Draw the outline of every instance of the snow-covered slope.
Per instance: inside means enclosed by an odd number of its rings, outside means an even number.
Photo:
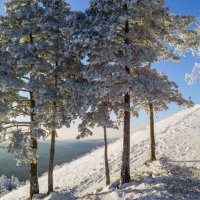
[[[197,105],[192,108],[185,110],[159,122],[155,125],[157,146],[157,158],[166,157],[171,164],[182,165],[189,167],[195,167],[200,168],[200,105]],[[89,154],[61,167],[57,167],[54,173],[55,187],[55,191],[65,194],[59,197],[55,194],[52,194],[51,198],[45,198],[47,199],[77,199],[74,197],[82,197],[79,199],[96,199],[86,195],[95,192],[99,188],[104,187],[105,183],[104,177],[104,152],[102,147]],[[144,170],[144,164],[149,158],[149,128],[147,128],[131,135],[131,176],[135,177]],[[109,145],[109,160],[112,182],[116,181],[119,177],[121,164],[122,141],[121,139]],[[23,200],[27,199],[29,192],[29,185],[26,185],[17,190],[12,192],[1,198],[1,200]],[[106,191],[103,195],[99,195],[98,199],[107,199],[111,200],[124,199],[134,199],[132,198],[127,198],[128,194],[120,197],[120,194],[106,189],[110,191],[106,198]],[[39,180],[41,193],[46,193],[47,189],[47,176],[45,173]],[[158,171],[162,172],[162,166],[158,161],[153,168]],[[155,197],[153,198],[142,198],[145,199],[156,199]],[[167,173],[165,169],[163,174]],[[131,187],[129,184],[127,187]],[[54,196],[58,198],[52,198]]]

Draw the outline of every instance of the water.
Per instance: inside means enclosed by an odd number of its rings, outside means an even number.
[[[87,140],[82,141],[72,140],[70,141],[57,141],[56,145],[55,160],[55,165],[60,165],[64,163],[72,161],[72,160],[85,154],[98,147],[103,146],[103,140]],[[8,154],[5,149],[0,149],[0,176],[5,175],[10,178],[13,174],[13,176],[18,177],[19,181],[24,181],[28,180],[29,176],[29,165],[23,164],[20,167],[16,166],[16,162],[13,155],[12,154]],[[50,147],[50,143],[48,142],[40,142],[38,146],[39,157],[38,164],[38,173],[39,177],[41,175],[48,170],[49,152]]]

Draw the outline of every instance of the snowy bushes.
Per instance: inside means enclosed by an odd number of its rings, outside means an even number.
[[[8,178],[4,175],[3,174],[0,178],[0,197],[11,191],[16,189],[21,185],[22,185],[19,181],[17,177],[11,176],[11,178]]]

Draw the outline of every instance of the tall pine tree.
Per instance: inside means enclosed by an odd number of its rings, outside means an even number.
[[[141,67],[143,63],[157,61],[161,58],[165,60],[178,60],[178,58],[171,49],[169,49],[168,45],[176,46],[184,43],[182,36],[190,35],[190,32],[186,30],[187,26],[194,21],[194,18],[189,16],[181,16],[169,14],[168,9],[164,7],[165,1],[153,1],[149,0],[139,1],[130,0],[116,1],[104,0],[100,1],[94,0],[90,0],[90,7],[87,13],[89,25],[84,35],[85,42],[85,46],[88,50],[89,72],[93,71],[93,75],[98,74],[100,78],[102,78],[109,88],[111,79],[106,79],[107,76],[103,77],[101,73],[102,72],[107,70],[108,74],[116,78],[116,83],[122,83],[115,87],[115,90],[111,92],[115,92],[115,97],[110,100],[117,103],[119,102],[124,104],[124,112],[123,116],[124,120],[124,139],[122,160],[121,175],[122,184],[130,181],[130,132],[131,100],[137,93],[136,87],[134,87],[130,83],[132,80],[131,74],[134,69]],[[113,93],[110,96],[114,97]]]
[[[76,90],[80,87],[81,82],[80,80],[82,67],[81,58],[82,60],[81,49],[77,49],[73,44],[73,40],[80,30],[82,16],[84,19],[84,14],[71,11],[68,3],[63,0],[39,0],[38,2],[42,9],[42,14],[38,23],[40,31],[40,38],[36,43],[40,50],[39,53],[39,59],[40,65],[38,63],[39,73],[35,81],[35,87],[41,89],[35,90],[34,97],[36,100],[37,119],[40,123],[49,133],[48,135],[51,137],[50,154],[48,174],[48,194],[53,191],[53,173],[55,150],[55,146],[57,130],[65,126],[70,127],[71,121],[75,119],[78,115],[78,110],[80,106],[76,101],[76,97],[72,96],[77,94]],[[77,101],[79,101],[78,97]]]
[[[45,135],[45,131],[40,127],[38,122],[35,119],[36,114],[35,111],[35,99],[33,98],[33,94],[35,89],[34,82],[38,72],[37,65],[38,67],[38,51],[37,47],[36,42],[39,38],[40,31],[37,24],[41,16],[41,8],[35,0],[7,0],[5,4],[6,10],[5,16],[1,18],[1,32],[4,37],[7,37],[8,41],[6,48],[10,55],[14,63],[13,69],[16,75],[23,83],[17,90],[19,91],[20,97],[12,111],[13,115],[19,116],[20,114],[26,117],[23,122],[19,122],[18,120],[14,123],[15,127],[13,127],[13,134],[17,136],[18,140],[21,141],[19,145],[26,146],[21,149],[23,155],[27,150],[27,154],[32,153],[29,155],[30,169],[30,197],[32,198],[34,194],[39,193],[38,177],[37,170],[37,139]],[[4,63],[8,64],[11,60],[8,60]],[[24,128],[19,129],[19,124]]]
[[[135,107],[136,110],[143,109],[149,113],[150,123],[150,161],[155,161],[156,159],[156,145],[155,138],[154,117],[154,113],[159,111],[163,111],[168,109],[168,104],[173,103],[177,104],[179,106],[185,106],[189,107],[193,105],[192,101],[190,100],[185,100],[180,92],[179,92],[177,84],[175,82],[169,81],[167,76],[162,73],[158,73],[155,69],[151,69],[149,64],[143,67],[139,68],[134,71],[133,75],[135,78],[135,85],[139,82],[142,86],[140,95],[138,99],[134,99],[133,103]]]

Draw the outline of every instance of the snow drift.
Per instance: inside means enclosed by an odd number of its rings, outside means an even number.
[[[165,196],[168,199],[176,199],[180,196],[173,197],[173,195],[168,193],[170,192],[170,185],[163,184],[162,177],[178,177],[179,173],[188,174],[187,178],[192,177],[191,173],[197,172],[200,167],[200,105],[197,105],[192,108],[185,110],[159,122],[155,125],[157,158],[161,160],[152,164],[148,164],[149,156],[149,127],[136,133],[131,135],[131,172],[132,178],[136,180],[140,174],[143,175],[143,182],[133,182],[129,184],[120,186],[120,188],[116,188],[113,186],[117,183],[120,174],[122,147],[122,138],[108,146],[109,154],[109,162],[111,174],[111,180],[114,184],[110,187],[105,187],[104,158],[104,152],[102,147],[72,162],[59,167],[57,166],[54,173],[55,188],[56,193],[52,193],[49,197],[45,197],[45,199],[56,199],[71,200],[79,198],[80,199],[107,199],[111,200],[124,199],[164,199]],[[24,200],[28,198],[29,194],[29,186],[28,184],[2,197],[1,200]],[[40,193],[47,193],[47,174],[45,174],[39,179],[40,189]],[[196,190],[194,195],[190,197],[183,197],[186,199],[198,199],[198,194],[200,200],[200,191]],[[42,199],[44,195],[40,195],[36,199]],[[165,179],[172,183],[172,179]],[[188,173],[183,173],[185,169]],[[174,183],[176,184],[177,178]]]

